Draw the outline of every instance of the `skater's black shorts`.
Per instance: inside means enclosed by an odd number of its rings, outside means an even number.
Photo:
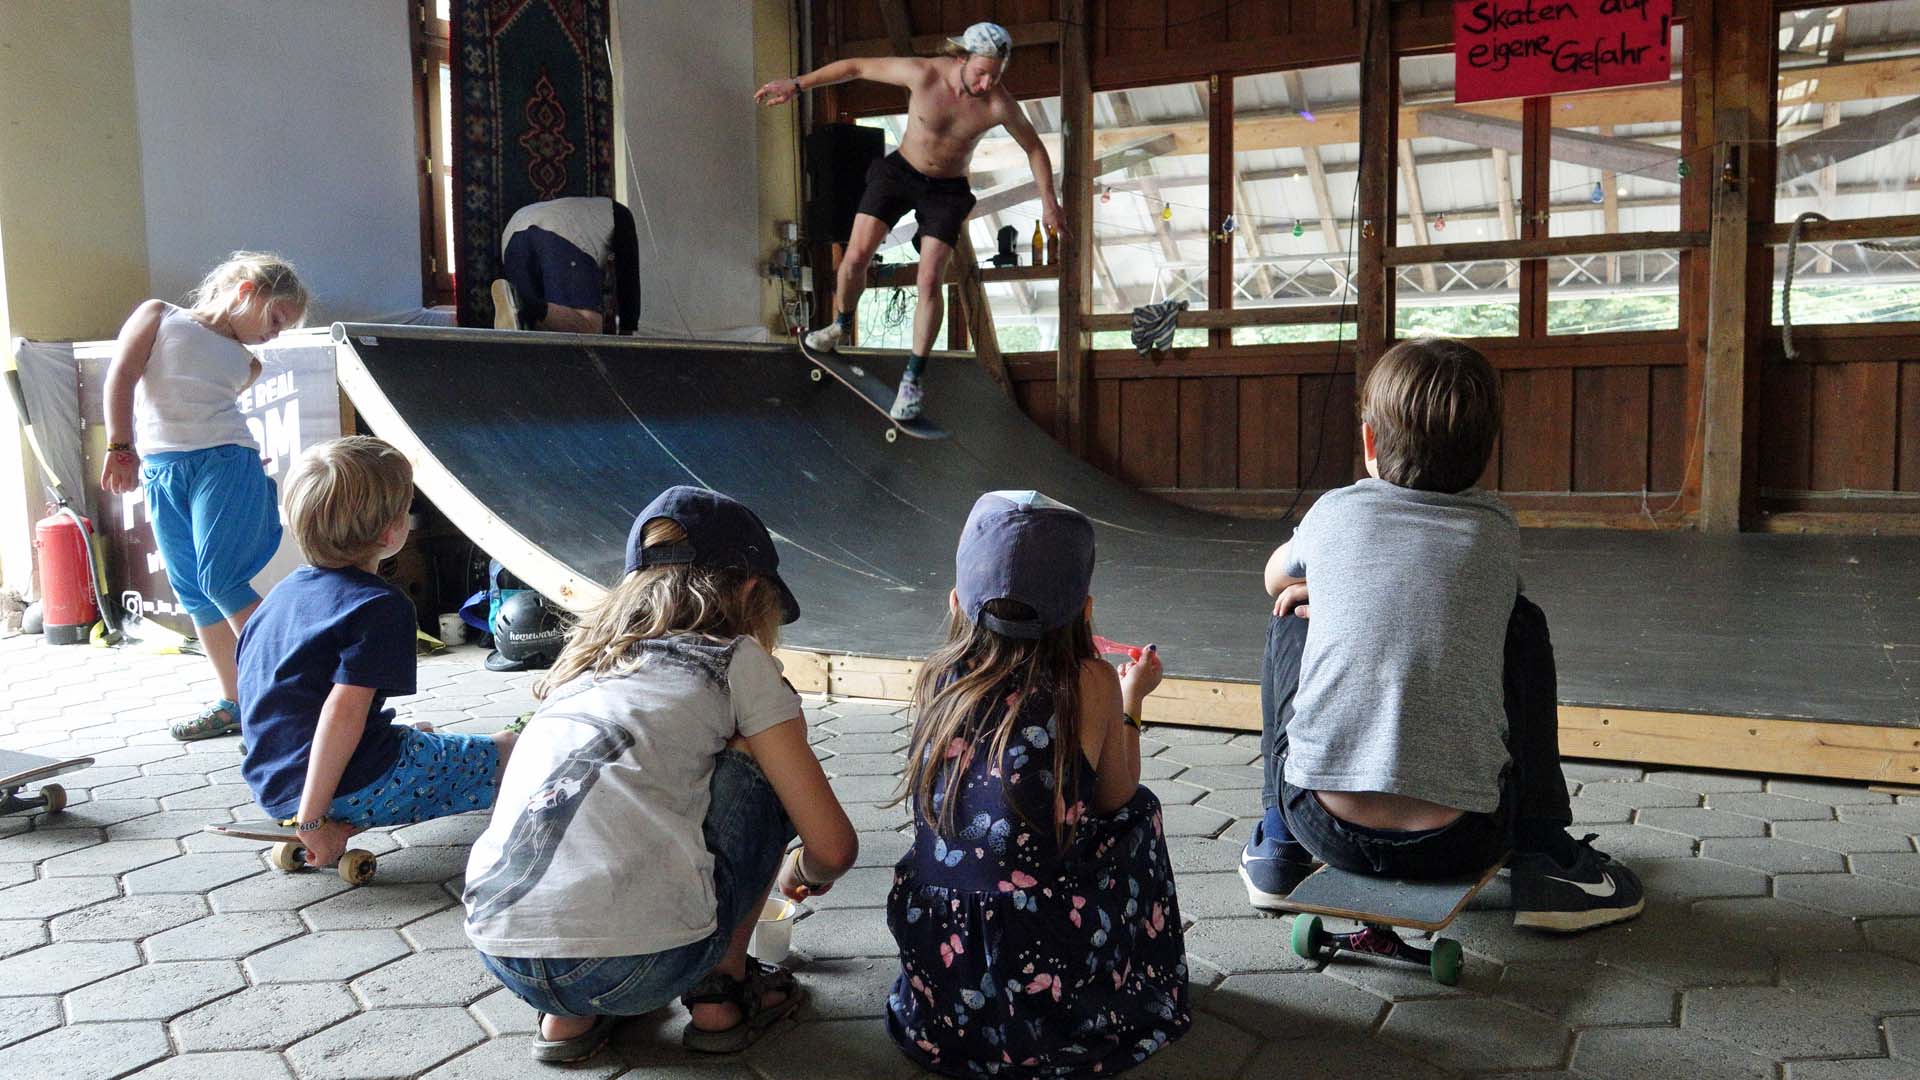
[[[858,211],[880,219],[890,228],[910,209],[917,214],[916,248],[920,236],[929,236],[954,246],[976,200],[965,177],[941,178],[929,177],[912,168],[896,150],[870,165]]]

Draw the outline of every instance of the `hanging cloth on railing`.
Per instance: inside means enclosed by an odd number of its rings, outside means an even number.
[[[1166,350],[1171,344],[1176,330],[1178,315],[1188,309],[1190,302],[1183,300],[1168,300],[1137,307],[1133,310],[1131,318],[1131,339],[1138,354],[1144,358],[1153,350]]]

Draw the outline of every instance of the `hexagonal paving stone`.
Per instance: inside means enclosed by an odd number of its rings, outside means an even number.
[[[1838,854],[1825,849],[1776,838],[1717,838],[1702,841],[1701,856],[1769,873],[1819,873],[1844,871],[1847,865],[1846,860]]]
[[[1433,1064],[1410,1055],[1404,1047],[1371,1038],[1362,1040],[1286,1040],[1269,1043],[1258,1052],[1239,1075],[1254,1080],[1294,1077],[1336,1077],[1372,1080],[1433,1080],[1438,1074]]]
[[[894,775],[903,771],[905,760],[903,756],[891,753],[852,753],[834,755],[826,767],[827,773],[832,776],[875,775]]]
[[[1741,897],[1698,901],[1692,906],[1696,922],[1704,931],[1736,942],[1757,941],[1783,950],[1845,950],[1865,948],[1863,924],[1848,918],[1770,897]]]
[[[336,982],[347,980],[409,954],[409,949],[398,933],[387,929],[331,931],[306,934],[281,943],[248,957],[244,964],[249,975],[255,983]]]
[[[471,850],[469,846],[397,847],[391,852],[376,852],[380,855],[377,882],[387,888],[399,883],[438,883],[463,879],[467,861]]]
[[[42,945],[51,940],[45,924],[36,920],[0,920],[0,959]]]
[[[1912,1080],[1913,1066],[1909,1062],[1881,1059],[1848,1059],[1829,1061],[1805,1061],[1784,1063],[1786,1080]]]
[[[429,820],[392,830],[391,835],[402,846],[434,847],[471,845],[485,830],[491,818],[487,813],[468,813]]]
[[[1570,798],[1570,805],[1573,824],[1580,825],[1615,824],[1622,825],[1633,823],[1635,812],[1632,807],[1620,802],[1594,797],[1576,796]]]
[[[1264,809],[1261,793],[1255,788],[1210,791],[1200,800],[1199,805],[1238,818],[1258,818],[1263,815]]]
[[[885,867],[867,867],[853,870],[836,881],[828,894],[809,898],[808,906],[819,910],[881,907],[885,905],[892,885],[893,871]]]
[[[18,997],[14,998],[0,998],[0,1046],[6,1046],[60,1026],[64,1018],[56,997]]]
[[[475,1047],[424,1074],[420,1080],[523,1080],[530,1075],[526,1042],[518,1039],[495,1039]],[[613,1054],[604,1052],[587,1062],[567,1065],[564,1072],[567,1077],[603,1080],[622,1072],[627,1066]],[[535,1065],[532,1069],[553,1070],[553,1066],[542,1067]],[[717,1076],[712,1080],[723,1080]]]
[[[226,783],[214,784],[165,797],[160,800],[162,808],[170,811],[196,809],[231,809],[244,807],[251,808],[254,798],[250,790],[245,784]]]
[[[1509,1001],[1551,1014],[1573,1028],[1637,1025],[1651,1026],[1674,1023],[1677,1018],[1678,993],[1673,988],[1634,976],[1626,971],[1588,963],[1536,961],[1507,967],[1493,993]]]
[[[1697,793],[1762,791],[1764,778],[1750,774],[1686,770],[1661,769],[1648,771],[1645,775],[1645,782]]]
[[[1916,988],[1920,988],[1920,965],[1863,950],[1841,952],[1804,952],[1782,953],[1780,963],[1780,981],[1783,986],[1855,1005],[1873,1013],[1909,1011],[1916,1007]]]
[[[1154,781],[1168,779],[1183,775],[1190,768],[1179,761],[1157,758],[1142,758],[1140,776],[1142,781]]]
[[[169,1026],[177,1045],[184,1051],[264,1049],[285,1046],[356,1013],[358,1005],[344,987],[325,983],[281,984],[252,987],[174,1019]]]
[[[1449,1068],[1467,1071],[1519,1068],[1546,1068],[1560,1063],[1573,1034],[1564,1025],[1503,1002],[1471,999],[1408,1002],[1394,1005],[1379,1033],[1380,1042],[1396,1044],[1410,1053]],[[1464,1032],[1474,1032],[1473,1038],[1462,1038]]]
[[[435,950],[414,954],[362,975],[350,984],[350,988],[372,1009],[394,1006],[431,1005],[468,1005],[499,985],[498,981],[483,967],[476,952],[470,948]]]
[[[107,1080],[167,1056],[170,1049],[163,1026],[156,1022],[124,1022],[65,1026],[0,1050],[0,1075],[23,1077],[59,1077],[63,1080]]]
[[[489,1035],[495,1038],[505,1035],[531,1034],[536,1031],[539,1013],[506,989],[502,988],[481,998],[467,1009],[482,1025]]]
[[[1205,919],[1219,917],[1246,916],[1259,914],[1249,903],[1245,882],[1236,871],[1219,871],[1207,873],[1179,873],[1175,880],[1180,911],[1184,919]]]
[[[461,1008],[426,1008],[364,1013],[297,1043],[286,1050],[286,1057],[303,1080],[369,1080],[376,1077],[409,1077],[457,1055],[483,1040],[484,1034],[476,1021]]]
[[[89,798],[84,801],[76,801],[60,814],[39,818],[43,823],[57,824],[62,832],[96,830],[104,832],[107,828],[157,813],[161,808],[159,802],[153,799],[105,799]]]
[[[1777,777],[1768,779],[1766,787],[1770,792],[1833,806],[1889,804],[1894,800],[1890,795],[1869,791],[1866,783]]]
[[[1694,854],[1696,842],[1692,837],[1639,825],[1595,825],[1590,827],[1582,826],[1583,831],[1599,834],[1593,843],[1595,848],[1631,865],[1643,860],[1659,858],[1685,858]]]
[[[810,956],[822,959],[854,957],[898,957],[898,948],[883,919],[872,909],[820,910],[798,921],[793,928],[793,946]]]
[[[1243,1063],[1249,1060],[1259,1046],[1259,1039],[1210,1014],[1195,1014],[1192,1026],[1185,1035],[1154,1052],[1145,1062],[1130,1069],[1126,1075],[1141,1077],[1145,1080],[1209,1080],[1235,1074]]]
[[[41,864],[41,872],[45,877],[111,876],[178,856],[181,850],[177,841],[164,839],[99,844],[52,858]]]
[[[1683,1000],[1683,1029],[1747,1048],[1764,1057],[1832,1057],[1880,1054],[1880,1038],[1873,1017],[1859,1007],[1811,993],[1799,993],[1783,987],[1748,986],[1689,990]]]
[[[1675,988],[1761,984],[1773,982],[1776,964],[1770,951],[1751,942],[1740,948],[1730,948],[1725,940],[1701,935],[1685,913],[1649,910],[1636,921],[1597,932],[1604,935],[1598,954],[1601,961]]]
[[[889,958],[837,958],[815,960],[806,964],[797,974],[809,997],[800,1014],[804,1020],[868,1018],[879,1018],[885,1015],[887,997],[900,968],[897,960]]]
[[[464,930],[465,911],[463,907],[457,906],[405,925],[399,932],[417,950],[472,948]]]
[[[293,1080],[292,1073],[279,1053],[268,1051],[230,1051],[212,1053],[186,1054],[169,1058],[131,1075],[127,1080]]]
[[[1179,780],[1157,780],[1146,785],[1162,803],[1165,807],[1191,805],[1211,793],[1205,788]]]
[[[165,838],[177,839],[202,831],[208,823],[233,819],[231,813],[210,809],[165,811],[131,819],[108,827],[107,834],[110,840]]]
[[[1698,1032],[1673,1028],[1618,1028],[1581,1031],[1577,1036],[1572,1065],[1579,1074],[1618,1080],[1669,1080],[1683,1076],[1693,1080],[1774,1080],[1775,1070],[1773,1062],[1741,1048],[1701,1037]]]
[[[1258,789],[1262,784],[1262,774],[1260,769],[1255,767],[1193,766],[1180,773],[1177,779],[1211,790],[1228,790],[1249,788]]]
[[[876,1080],[914,1075],[918,1070],[897,1049],[881,1024],[865,1019],[787,1025],[765,1037],[745,1054],[748,1061],[769,1080],[841,1080],[846,1077]]]
[[[1256,764],[1260,759],[1257,747],[1251,748],[1229,742],[1221,744],[1188,744],[1169,746],[1160,756],[1192,766],[1246,766]]]
[[[68,994],[64,1003],[70,1020],[75,1023],[106,1020],[165,1020],[243,988],[246,984],[237,965],[230,961],[194,961],[145,965]]]
[[[1853,874],[1788,874],[1774,878],[1774,894],[1782,899],[1856,918],[1920,915],[1920,890]]]
[[[862,732],[837,735],[829,744],[836,754],[852,754],[875,753],[897,754],[903,752],[907,745],[907,739],[901,735],[888,732]]]
[[[1767,894],[1767,876],[1759,871],[1705,858],[1669,858],[1665,859],[1635,859],[1628,864],[1638,874],[1649,896],[1687,901],[1722,897],[1761,896]]]
[[[855,866],[860,868],[881,866],[893,867],[912,846],[912,839],[908,834],[887,830],[857,833],[859,848]]]
[[[1910,835],[1920,834],[1920,804],[1908,802],[1889,805],[1872,805],[1864,806],[1844,805],[1837,808],[1836,813],[1840,820],[1853,823],[1873,826]]]
[[[396,928],[454,904],[454,898],[439,887],[428,884],[382,884],[376,883],[339,894],[302,909],[304,919],[317,930],[340,929]],[[327,871],[324,876],[337,879],[337,875]]]
[[[39,829],[10,836],[5,844],[0,844],[0,862],[37,862],[102,843],[105,838],[103,831],[95,828],[71,828],[67,829]]]
[[[1666,808],[1648,808],[1638,812],[1635,821],[1641,825],[1674,832],[1700,839],[1723,837],[1761,837],[1766,835],[1767,823],[1761,819],[1703,808],[1670,807]]]
[[[1853,873],[1911,887],[1920,887],[1920,854],[1904,853],[1864,853],[1852,856],[1849,861]]]
[[[1226,975],[1272,972],[1313,971],[1320,965],[1294,955],[1290,943],[1290,921],[1255,917],[1206,919],[1196,924],[1186,932],[1188,956],[1204,960]]]
[[[836,795],[844,804],[861,803],[870,805],[892,801],[899,784],[899,778],[890,775],[835,776],[830,783]]]
[[[1244,1030],[1272,1039],[1317,1039],[1340,1040],[1362,1037],[1372,1030],[1387,1007],[1385,1002],[1375,995],[1317,972],[1239,975],[1229,977],[1204,995],[1200,1008]]]
[[[1583,798],[1595,798],[1632,807],[1636,809],[1661,806],[1672,807],[1692,807],[1700,805],[1702,797],[1698,794],[1660,785],[1626,781],[1603,781],[1581,784],[1579,794]]]
[[[875,733],[895,733],[906,729],[910,723],[909,719],[901,713],[888,713],[874,712],[841,717],[822,718],[818,725],[832,735],[845,735]]]
[[[156,799],[207,786],[208,782],[204,773],[171,773],[158,775],[144,775],[136,778],[96,787],[92,789],[96,796],[103,799],[140,798],[152,798]]]
[[[256,854],[244,852],[184,855],[148,866],[123,875],[122,882],[128,895],[179,893],[202,894],[224,885],[265,872]]]
[[[1164,834],[1168,837],[1210,837],[1219,834],[1235,820],[1207,807],[1188,805],[1163,805],[1161,814]]]
[[[118,898],[57,917],[50,924],[51,932],[56,941],[138,940],[194,921],[208,914],[206,902],[199,896],[177,894]],[[63,881],[73,881],[86,879],[49,879]]]
[[[1776,837],[1825,848],[1846,854],[1872,852],[1910,852],[1914,850],[1912,838],[1905,834],[1868,825],[1844,821],[1784,821],[1771,824],[1772,834]]]

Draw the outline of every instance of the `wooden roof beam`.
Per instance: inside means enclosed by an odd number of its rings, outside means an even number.
[[[1398,143],[1399,169],[1406,198],[1407,215],[1416,245],[1424,247],[1432,243],[1425,214],[1417,169],[1417,162],[1409,139],[1400,139]],[[1437,291],[1437,281],[1432,265],[1423,265],[1418,269],[1423,287],[1429,292]]]

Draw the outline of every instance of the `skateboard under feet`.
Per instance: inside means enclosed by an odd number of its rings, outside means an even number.
[[[67,806],[66,791],[59,785],[40,781],[92,765],[95,759],[91,757],[60,759],[20,752],[0,750],[0,814],[40,809],[47,813],[57,813]],[[30,796],[20,796],[22,788],[37,783],[36,793]]]
[[[274,868],[286,872],[296,872],[310,868],[305,858],[305,848],[295,831],[280,826],[275,821],[258,823],[210,824],[204,827],[205,831],[224,836],[270,843],[269,861]],[[363,885],[372,880],[377,872],[377,855],[362,849],[349,849],[343,853],[335,870],[343,880],[353,885]]]
[[[818,353],[810,349],[803,343],[798,347],[803,356],[814,365],[808,376],[814,382],[821,382],[829,375],[877,411],[890,425],[884,432],[885,441],[894,442],[902,432],[922,440],[937,440],[949,438],[949,433],[922,416],[908,420],[895,419],[890,412],[896,392],[869,369],[834,352]]]
[[[1452,987],[1459,981],[1464,950],[1456,940],[1434,936],[1430,947],[1421,947],[1402,939],[1398,929],[1409,929],[1434,934],[1448,926],[1463,907],[1504,866],[1504,859],[1470,877],[1433,881],[1406,881],[1354,874],[1326,865],[1305,878],[1282,903],[1284,909],[1295,912],[1290,943],[1297,956],[1312,960],[1329,959],[1342,952],[1387,958],[1427,968],[1435,982]],[[1360,929],[1348,932],[1327,931],[1323,926],[1321,916],[1360,922]]]

